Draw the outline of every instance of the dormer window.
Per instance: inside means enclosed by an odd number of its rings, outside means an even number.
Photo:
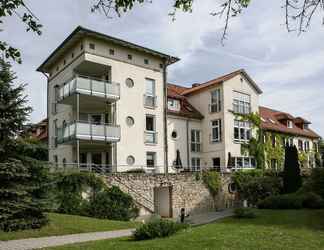
[[[309,130],[309,125],[307,124],[303,124],[303,129],[307,130],[308,128]]]
[[[168,109],[174,111],[180,111],[180,101],[178,100],[169,98],[168,101]]]
[[[289,120],[287,122],[287,127],[289,128],[293,128],[293,122]]]

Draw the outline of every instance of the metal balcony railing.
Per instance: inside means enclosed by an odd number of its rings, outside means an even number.
[[[57,142],[62,143],[73,140],[73,139],[90,140],[98,141],[115,142],[120,140],[120,126],[107,124],[96,124],[82,121],[78,121],[67,125],[61,128],[58,128],[57,133]]]
[[[59,88],[57,96],[57,102],[62,101],[63,99],[76,93],[87,95],[95,96],[108,99],[114,99],[116,100],[120,98],[120,84],[118,83],[105,81],[100,79],[93,78],[82,76],[77,76],[72,79],[64,84],[63,86]]]

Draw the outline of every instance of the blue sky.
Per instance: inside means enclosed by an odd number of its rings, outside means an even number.
[[[255,1],[237,18],[231,20],[228,38],[225,42],[225,46],[221,46],[220,39],[224,22],[217,17],[213,17],[208,14],[216,10],[219,4],[214,0],[195,1],[193,12],[189,14],[178,13],[176,21],[172,22],[168,14],[172,9],[170,0],[159,1],[155,0],[133,10],[119,18],[106,19],[103,15],[90,13],[90,5],[92,0],[87,1],[59,0],[55,1],[33,0],[26,1],[44,26],[42,36],[39,37],[31,33],[26,33],[23,26],[14,18],[7,18],[3,26],[5,30],[1,33],[1,38],[9,42],[23,51],[23,65],[13,65],[20,82],[29,84],[26,90],[29,97],[30,103],[34,110],[31,116],[31,121],[35,122],[46,116],[46,80],[44,76],[36,71],[37,66],[58,46],[75,27],[79,25],[174,55],[182,60],[170,67],[168,77],[170,82],[185,85],[190,85],[196,82],[203,82],[240,68],[244,68],[258,84],[264,92],[260,99],[262,104],[300,116],[312,121],[311,127],[324,137],[324,27],[319,16],[315,16],[308,32],[299,36],[295,33],[289,33],[285,30],[284,21],[284,11],[278,1]]]

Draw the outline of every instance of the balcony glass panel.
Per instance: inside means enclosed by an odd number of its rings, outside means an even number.
[[[66,83],[60,88],[59,93],[59,99],[61,100],[70,95],[77,92],[81,94],[88,95],[94,95],[96,96],[109,98],[118,99],[120,94],[120,85],[117,83],[111,82],[107,82],[99,79],[95,79],[84,77],[79,76]]]

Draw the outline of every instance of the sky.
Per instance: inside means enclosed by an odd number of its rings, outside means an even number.
[[[26,91],[30,104],[33,108],[33,112],[30,117],[31,122],[37,122],[46,116],[46,78],[40,73],[35,70],[59,44],[79,25],[178,57],[182,60],[169,67],[168,78],[169,82],[189,86],[193,83],[204,82],[243,67],[264,92],[260,98],[261,105],[288,112],[296,116],[301,116],[312,122],[311,127],[324,138],[324,26],[319,15],[313,18],[311,27],[307,32],[300,35],[287,32],[284,25],[284,11],[280,1],[252,1],[251,5],[238,17],[231,20],[228,32],[228,36],[223,47],[220,41],[224,24],[222,19],[210,15],[210,13],[219,9],[219,2],[214,0],[195,1],[192,13],[177,13],[175,22],[168,14],[172,9],[172,0],[153,0],[153,3],[146,3],[119,17],[106,18],[103,14],[91,13],[90,8],[94,0],[83,1],[67,0],[46,1],[42,0],[25,0],[26,4],[31,8],[43,25],[41,37],[30,32],[26,33],[25,28],[16,17],[6,18],[1,26],[0,39],[8,42],[22,51],[23,64],[19,65],[13,63],[13,69],[17,74],[17,83],[27,83]]]

